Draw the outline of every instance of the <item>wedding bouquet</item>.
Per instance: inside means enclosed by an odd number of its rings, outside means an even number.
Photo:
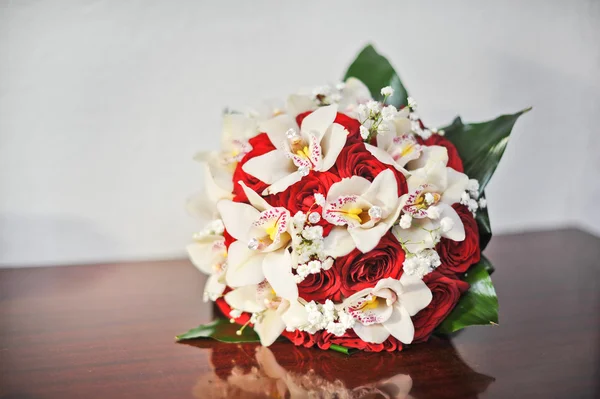
[[[450,333],[472,324],[497,324],[498,301],[490,278],[493,267],[481,252],[492,238],[484,191],[502,155],[515,122],[526,110],[483,123],[463,124],[460,118],[442,129],[429,128],[417,113],[417,103],[409,96],[390,63],[368,45],[351,65],[342,83],[315,88],[311,93],[290,95],[284,104],[272,103],[243,112],[224,112],[221,150],[197,154],[196,158],[205,167],[205,192],[189,200],[188,210],[208,222],[187,248],[192,263],[209,276],[204,290],[204,300],[213,300],[226,317],[180,335],[178,339],[209,337],[229,342],[258,340],[266,347],[283,335],[297,345],[339,350],[400,351],[404,345],[426,341],[433,332]]]

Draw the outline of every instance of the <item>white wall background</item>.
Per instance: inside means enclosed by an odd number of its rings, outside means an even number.
[[[183,248],[196,226],[183,210],[184,199],[201,186],[200,169],[190,158],[199,148],[217,148],[221,109],[225,106],[240,107],[270,97],[283,96],[297,88],[333,82],[340,78],[350,60],[366,42],[371,42],[392,61],[413,96],[419,101],[422,116],[431,125],[447,123],[459,112],[466,121],[485,120],[532,105],[534,110],[517,123],[504,158],[488,190],[490,212],[495,233],[578,224],[600,233],[600,213],[596,198],[600,198],[600,45],[600,5],[594,1],[456,1],[322,2],[234,1],[207,2],[162,0],[66,1],[0,0],[0,266],[19,266],[183,256]]]

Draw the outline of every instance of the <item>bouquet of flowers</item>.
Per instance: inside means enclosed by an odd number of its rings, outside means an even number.
[[[196,159],[204,165],[206,191],[188,201],[189,211],[208,222],[187,248],[192,263],[208,276],[203,298],[214,301],[225,317],[176,337],[182,339],[209,337],[229,342],[258,340],[266,347],[283,335],[297,345],[339,350],[395,351],[408,344],[427,341],[433,332],[450,333],[472,324],[497,324],[498,301],[490,277],[493,267],[481,252],[492,238],[484,191],[502,155],[515,122],[526,110],[483,123],[465,124],[458,118],[442,129],[429,128],[417,114],[417,103],[408,94],[388,60],[368,45],[350,66],[342,83],[315,88],[312,92],[292,94],[284,104],[272,103],[244,112],[224,112],[221,150],[197,154]]]

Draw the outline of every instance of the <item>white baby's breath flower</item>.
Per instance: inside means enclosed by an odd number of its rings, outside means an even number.
[[[362,139],[364,140],[368,139],[368,138],[370,134],[369,130],[364,126],[361,125],[360,128],[360,134]]]
[[[401,219],[400,217],[400,222],[399,224],[402,229],[408,229],[411,227],[412,221],[412,217],[410,214],[406,213],[402,215]]]
[[[320,193],[315,193],[314,195],[314,199],[317,205],[322,206],[324,205],[326,201],[324,195]]]
[[[468,182],[467,187],[467,191],[469,191],[472,196],[476,197],[478,196],[479,186],[480,188],[478,180],[474,179],[470,179]]]
[[[410,97],[407,98],[408,107],[410,107],[412,109],[416,109],[417,105],[417,104],[414,98]]]
[[[429,217],[431,219],[437,219],[440,217],[441,213],[440,208],[437,206],[430,206],[427,210],[427,217]]]
[[[389,121],[393,120],[396,116],[398,112],[396,108],[392,105],[387,105],[389,106],[384,107],[381,112],[381,115],[384,121]]]
[[[454,222],[451,218],[447,217],[445,217],[440,221],[440,225],[443,233],[450,231],[454,226]]]
[[[380,104],[379,102],[372,100],[371,100],[366,103],[366,108],[372,112],[377,113],[381,110]]]
[[[483,209],[487,207],[487,202],[486,198],[480,198],[479,201],[479,208]]]
[[[386,96],[391,96],[394,94],[394,90],[391,86],[387,86],[381,89],[381,95]]]

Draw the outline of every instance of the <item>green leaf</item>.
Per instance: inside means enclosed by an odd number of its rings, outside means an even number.
[[[464,124],[458,116],[450,126],[444,128],[447,137],[456,147],[463,162],[465,173],[471,178],[478,179],[480,186],[480,194],[484,190],[495,170],[503,154],[513,127],[518,117],[532,109],[528,108],[514,114],[501,116],[491,121],[469,124]]]
[[[390,86],[394,89],[394,94],[385,102],[399,108],[406,105],[408,94],[399,77],[390,63],[386,58],[378,53],[372,45],[367,45],[358,55],[345,74],[344,80],[353,77],[357,78],[363,82],[369,89],[373,98],[379,101],[383,101],[383,97],[380,92],[383,87]]]
[[[476,215],[476,220],[478,227],[480,243],[480,248],[482,252],[484,250],[491,239],[492,235],[491,225],[490,222],[487,207],[478,209]],[[485,192],[481,192],[480,198],[485,198]]]
[[[447,318],[438,327],[437,332],[448,334],[454,332],[471,325],[489,325],[498,323],[498,302],[495,290],[488,272],[492,267],[490,262],[483,255],[481,261],[472,267],[465,273],[464,278],[471,286]]]
[[[257,334],[251,327],[247,326],[244,328],[241,335],[237,335],[236,333],[240,328],[239,324],[230,323],[229,319],[219,318],[209,323],[202,325],[192,329],[185,333],[175,337],[177,341],[199,338],[211,338],[223,342],[229,343],[252,342],[259,342],[260,340]]]

